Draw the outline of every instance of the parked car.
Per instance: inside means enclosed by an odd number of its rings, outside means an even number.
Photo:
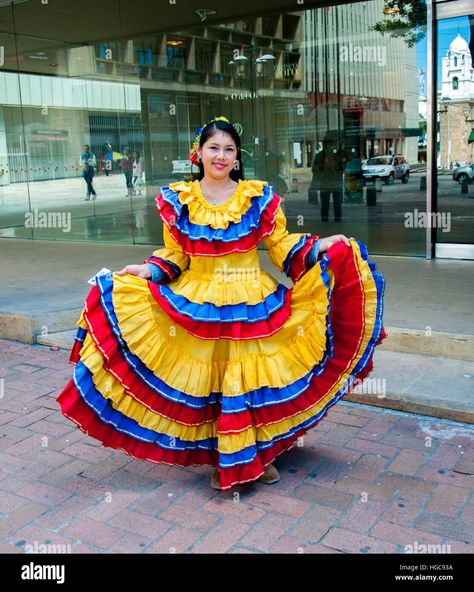
[[[453,170],[453,180],[461,184],[465,182],[470,183],[474,182],[474,164],[458,167]]]
[[[370,180],[379,178],[385,182],[385,184],[393,184],[396,179],[401,180],[403,184],[408,182],[410,173],[410,168],[404,157],[400,155],[384,155],[375,157],[369,158],[362,166],[364,180]]]

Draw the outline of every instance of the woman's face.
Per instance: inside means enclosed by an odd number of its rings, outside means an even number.
[[[217,180],[224,179],[228,177],[234,166],[237,156],[237,148],[235,142],[230,135],[220,130],[216,130],[213,136],[208,139],[203,146],[197,148],[197,153],[200,157],[203,164],[205,176],[211,177]]]

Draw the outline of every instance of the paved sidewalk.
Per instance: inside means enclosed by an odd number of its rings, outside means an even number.
[[[91,287],[86,281],[104,266],[115,271],[130,263],[140,263],[160,246],[98,243],[80,243],[36,240],[0,240],[0,276],[5,279],[0,288],[0,314],[37,316],[48,325],[48,333],[72,328]],[[387,279],[385,299],[384,323],[386,327],[410,328],[423,331],[459,333],[474,335],[474,316],[472,312],[472,295],[474,291],[474,262],[459,260],[427,260],[418,258],[371,256],[380,271]],[[258,249],[262,269],[287,286],[293,283],[271,263],[267,249]],[[54,327],[59,323],[57,317],[66,310],[72,310],[74,322],[59,328]]]
[[[67,363],[68,352],[0,340],[0,552],[9,553],[56,548],[75,553],[175,553],[227,552],[242,553],[404,553],[406,546],[435,545],[432,550],[456,553],[474,553],[474,428],[465,424],[344,403],[339,403],[317,427],[304,437],[302,445],[282,455],[276,463],[283,478],[275,485],[252,484],[222,494],[209,488],[210,467],[184,469],[134,460],[122,452],[103,448],[62,416],[55,398],[72,374],[72,366]]]

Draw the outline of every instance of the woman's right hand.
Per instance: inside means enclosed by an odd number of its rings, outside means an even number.
[[[113,272],[118,275],[122,275],[129,274],[134,275],[140,278],[147,279],[151,277],[151,273],[149,268],[147,264],[140,265],[136,265],[132,264],[133,265],[128,265],[119,271]]]

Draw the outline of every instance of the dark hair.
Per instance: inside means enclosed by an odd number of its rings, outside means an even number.
[[[85,144],[84,143],[83,148],[89,148],[90,150],[90,146]]]
[[[214,136],[217,130],[221,130],[231,136],[235,143],[237,148],[237,160],[239,165],[237,169],[233,168],[229,175],[231,179],[235,181],[244,180],[244,175],[243,164],[241,154],[241,146],[240,137],[233,125],[222,120],[218,120],[208,124],[202,129],[199,145],[201,147],[213,136]],[[198,165],[200,170],[196,175],[197,180],[201,180],[204,176],[204,167],[202,162],[199,162]]]

